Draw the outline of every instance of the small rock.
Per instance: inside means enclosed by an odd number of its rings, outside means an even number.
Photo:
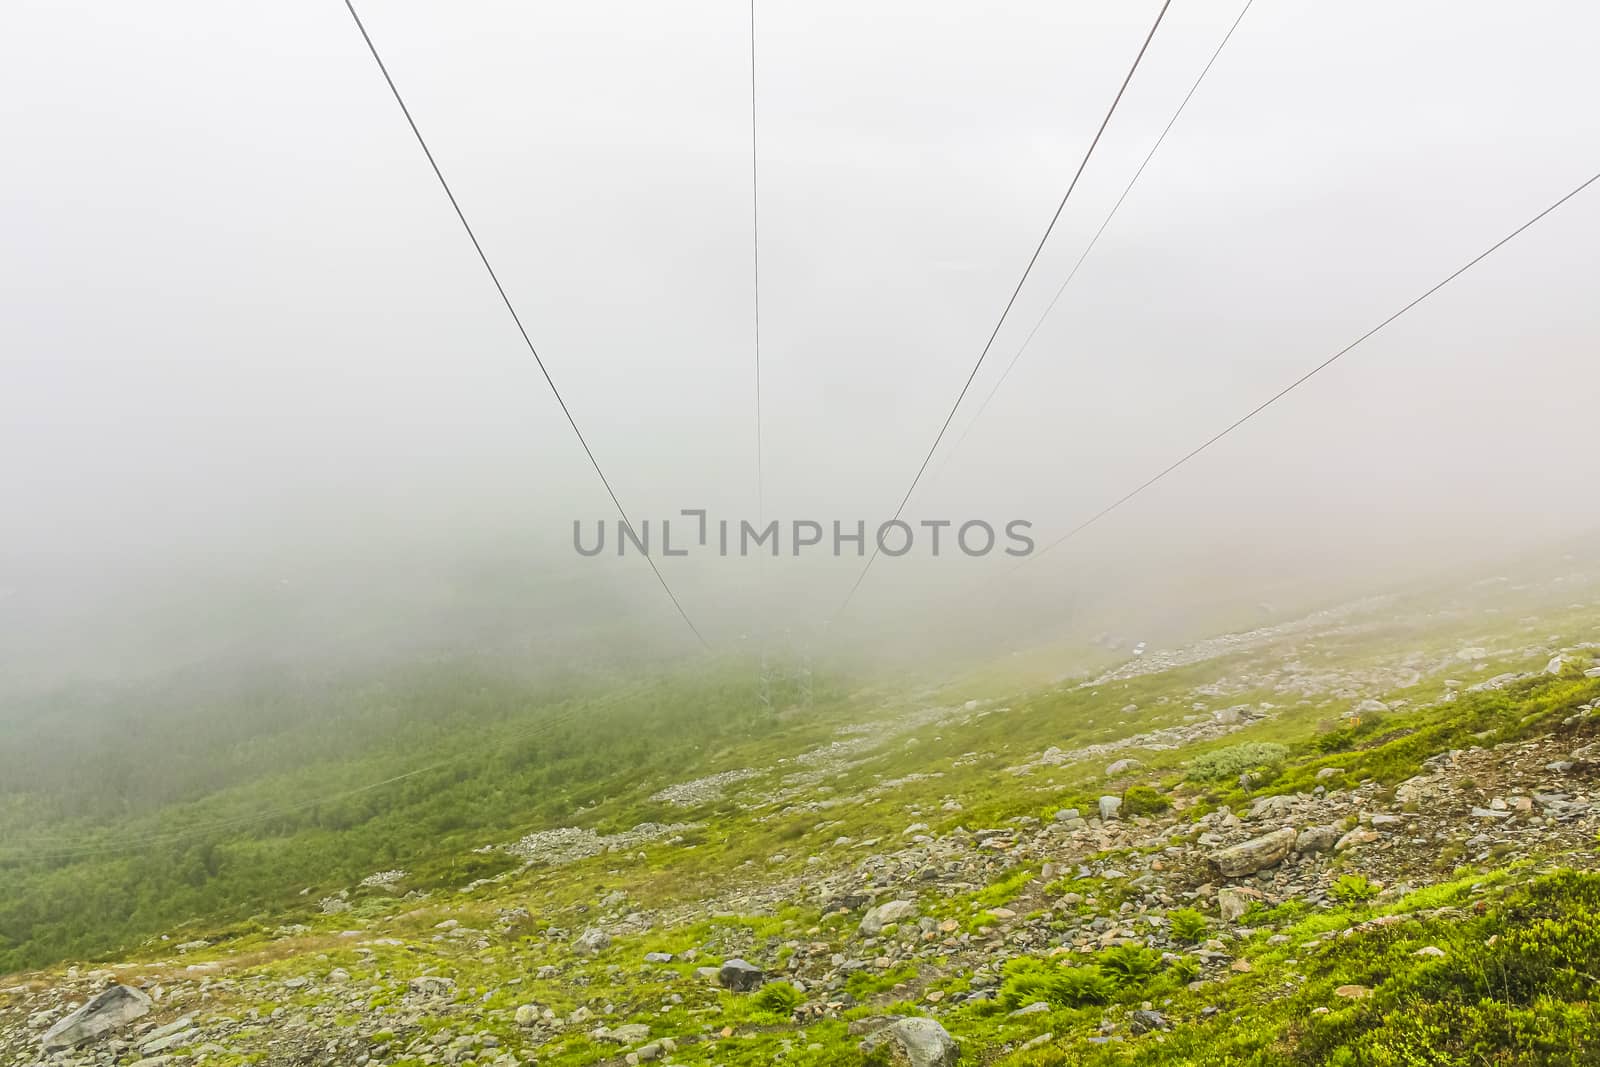
[[[1335,845],[1335,850],[1341,852],[1380,840],[1380,835],[1375,831],[1365,828],[1357,827],[1342,836]]]
[[[869,910],[861,920],[858,930],[861,935],[871,937],[878,936],[888,924],[901,922],[914,917],[917,911],[916,903],[906,900],[893,900]]]
[[[1163,1031],[1169,1029],[1169,1024],[1167,1020],[1160,1012],[1147,1009],[1135,1009],[1129,1016],[1130,1028],[1137,1034],[1142,1034],[1154,1031]]]
[[[600,1035],[601,1039],[620,1045],[635,1045],[647,1040],[650,1035],[650,1026],[636,1022],[615,1027],[605,1031]]]

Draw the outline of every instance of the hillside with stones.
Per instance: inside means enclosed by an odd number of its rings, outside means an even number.
[[[803,746],[729,745],[676,774],[617,775],[594,810],[476,844],[456,885],[419,887],[403,861],[345,884],[307,886],[298,910],[215,924],[204,916],[111,958],[77,960],[0,979],[0,1064],[157,1067],[344,1064],[360,1067],[696,1064],[1374,1063],[1600,1062],[1593,997],[1600,917],[1600,588],[1591,575],[1491,582],[1454,596],[1392,596],[1140,656],[1042,688],[999,695],[959,681],[918,693],[863,692],[806,716]]]

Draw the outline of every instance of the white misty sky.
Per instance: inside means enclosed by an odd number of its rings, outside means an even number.
[[[124,5],[12,0],[0,18],[0,226],[0,472],[5,494],[5,585],[54,568],[96,574],[127,566],[282,567],[285,550],[333,558],[423,544],[446,557],[488,540],[541,546],[570,568],[570,519],[610,508],[338,0]],[[1165,465],[1421,292],[1600,167],[1600,9],[1579,0],[1413,2],[1260,0],[989,412],[915,499],[910,516],[1030,518],[1045,541]],[[766,465],[770,514],[821,519],[888,518],[974,361],[1159,5],[1065,0],[1004,5],[757,0]],[[623,502],[639,517],[704,505],[736,517],[754,511],[748,8],[742,3],[368,1],[361,13]],[[1037,572],[1065,590],[1105,552],[1266,551],[1308,571],[1362,554],[1389,561],[1485,551],[1594,524],[1596,354],[1600,333],[1600,188],[1595,188]],[[951,432],[957,437],[1237,13],[1239,3],[1177,0]],[[697,561],[667,565],[691,611],[716,618],[749,575]],[[824,613],[852,579],[848,562],[804,584],[808,607]],[[670,612],[634,560],[642,610]],[[887,596],[909,573],[873,576]]]

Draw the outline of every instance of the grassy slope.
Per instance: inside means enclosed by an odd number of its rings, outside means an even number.
[[[1437,750],[1533,734],[1600,693],[1600,682],[1570,674],[1433,707],[1439,680],[1382,695],[1410,706],[1350,729],[1340,725],[1353,700],[1341,687],[1290,699],[1264,688],[1263,672],[1291,657],[1359,677],[1417,652],[1432,655],[1475,643],[1501,649],[1579,641],[1596,630],[1593,608],[1550,606],[1496,591],[1501,618],[1485,620],[1475,607],[1391,604],[1351,626],[1092,689],[1069,685],[1029,691],[911,731],[837,770],[810,794],[836,806],[756,804],[795,764],[734,787],[726,801],[683,812],[648,800],[658,786],[734,767],[765,767],[830,739],[841,724],[903,713],[935,701],[955,705],[980,689],[956,684],[926,701],[835,692],[806,714],[752,718],[748,691],[698,678],[634,696],[625,714],[584,714],[582,732],[524,753],[498,739],[518,726],[515,715],[490,715],[463,753],[491,750],[332,822],[320,811],[136,857],[19,864],[0,871],[0,936],[12,936],[12,963],[115,952],[118,933],[205,931],[217,944],[191,958],[241,960],[246,974],[275,978],[345,966],[359,981],[416,972],[431,959],[457,977],[464,999],[485,998],[476,1027],[519,1047],[509,1009],[530,999],[563,1013],[601,1001],[665,1034],[731,1028],[732,1038],[680,1049],[674,1063],[848,1063],[860,1058],[842,1020],[790,1026],[782,1004],[704,990],[673,1004],[694,964],[643,965],[644,952],[697,949],[708,959],[741,953],[780,958],[790,940],[846,937],[849,921],[791,905],[687,923],[620,942],[597,961],[571,960],[548,933],[612,890],[659,908],[725,891],[730,882],[804,879],[808,857],[850,862],[831,841],[894,838],[913,818],[939,830],[986,826],[1091,802],[1101,786],[1102,759],[1011,776],[1001,770],[1050,745],[1068,749],[1184,722],[1196,691],[1215,686],[1213,705],[1276,701],[1279,714],[1223,739],[1173,752],[1142,752],[1145,784],[1186,795],[1196,812],[1246,799],[1232,782],[1182,784],[1186,765],[1206,752],[1258,741],[1285,746],[1287,757],[1259,793],[1307,789],[1320,768],[1342,768],[1332,787],[1368,778],[1394,785]],[[1591,876],[1545,872],[1532,859],[1524,866],[1440,874],[1450,881],[1412,896],[1277,918],[1236,951],[1253,970],[1191,991],[1189,971],[1170,962],[1095,959],[1096,970],[1122,977],[1084,1002],[1046,961],[1012,967],[1003,1004],[1045,998],[1051,1011],[1019,1018],[979,1005],[940,1016],[977,1057],[1015,1063],[1361,1063],[1574,1062],[1593,1017],[1582,960],[1593,957],[1597,885]],[[606,856],[461,892],[462,883],[498,868],[467,850],[547,824],[619,829],[647,820],[704,823],[687,847],[648,846],[639,862]],[[130,887],[181,861],[197,885],[157,909],[113,913],[90,948],[17,909],[48,909],[97,882]],[[308,902],[390,865],[413,871],[405,887],[435,890],[424,906],[358,891],[353,913],[320,918]],[[851,991],[908,1012],[928,990],[961,991],[963,978],[938,970],[857,975]],[[1027,900],[1034,871],[1023,868],[963,898],[926,902],[929,911],[976,928],[986,909]],[[1095,1045],[1100,1021],[1145,1001],[1200,1021],[1176,1033]],[[529,905],[530,923],[469,954],[429,936],[442,917],[490,930],[500,909]],[[544,1064],[590,1064],[616,1052],[578,1036],[538,1050]],[[364,958],[333,939],[352,924],[408,943]],[[230,800],[240,809],[281,795],[288,777],[264,777]],[[1324,936],[1381,914],[1406,918],[1335,940]],[[535,957],[568,967],[559,980],[537,980],[527,962]],[[1500,655],[1489,671],[1542,668],[1542,659]],[[1374,986],[1374,997],[1343,1003],[1331,990],[1352,983]],[[279,940],[269,930],[292,918],[311,928],[301,939]],[[193,875],[194,851],[210,843],[217,871]],[[181,829],[185,809],[161,810],[152,825]],[[391,764],[354,762],[349,781]],[[83,914],[67,910],[53,920],[72,932]],[[1052,1038],[1029,1052],[1007,1052],[1048,1033]],[[1426,944],[1446,950],[1443,959],[1412,954]],[[1544,867],[1584,865],[1585,857],[1568,855]]]

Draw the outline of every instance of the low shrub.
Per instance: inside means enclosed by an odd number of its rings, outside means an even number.
[[[1192,781],[1205,782],[1218,782],[1234,779],[1247,772],[1269,779],[1281,770],[1289,751],[1284,745],[1268,742],[1245,742],[1202,754],[1194,759],[1187,768],[1186,777]]]
[[[1175,910],[1167,914],[1174,939],[1184,942],[1198,942],[1204,938],[1209,928],[1209,923],[1205,916],[1198,911],[1188,908]]]
[[[1133,816],[1159,813],[1171,808],[1171,800],[1148,785],[1135,785],[1130,787],[1123,793],[1120,814]]]

